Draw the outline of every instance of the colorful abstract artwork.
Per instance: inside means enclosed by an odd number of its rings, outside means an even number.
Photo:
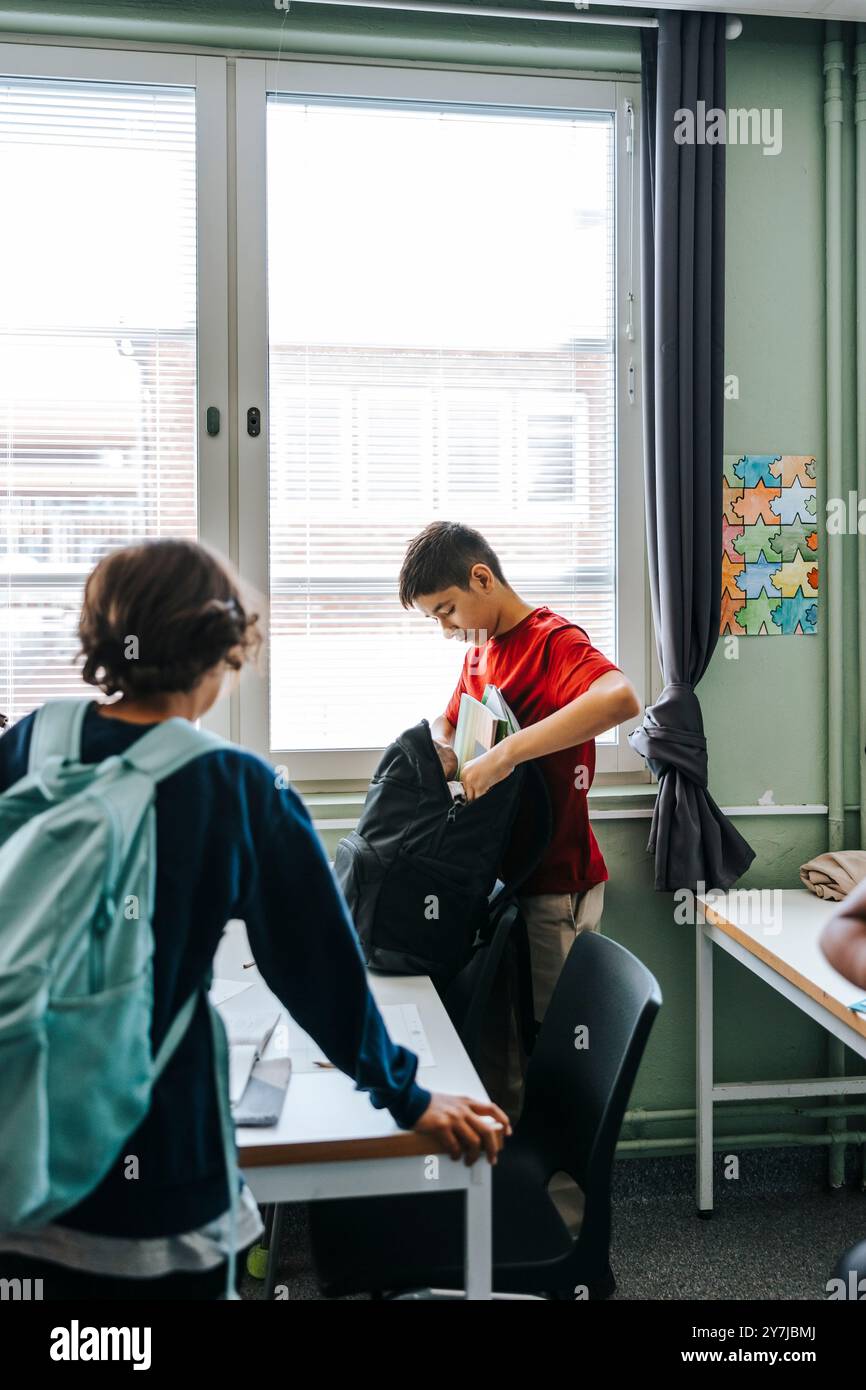
[[[721,633],[739,636],[813,634],[817,631],[818,600],[817,531],[817,489],[813,456],[732,455],[724,457],[722,565]]]

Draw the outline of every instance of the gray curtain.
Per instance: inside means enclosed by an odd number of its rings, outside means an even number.
[[[675,143],[676,110],[725,109],[725,15],[658,11],[658,30],[642,30],[641,246],[645,479],[648,551],[655,633],[665,687],[629,740],[660,781],[648,848],[655,853],[655,885],[658,890],[728,888],[755,858],[752,849],[714,803],[707,787],[707,746],[696,688],[710,661],[719,636],[722,545],[725,143]]]

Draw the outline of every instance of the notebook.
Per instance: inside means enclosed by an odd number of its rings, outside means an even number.
[[[229,1086],[231,1105],[235,1106],[243,1096],[253,1068],[263,1053],[269,1039],[280,1018],[280,1008],[267,992],[255,986],[226,1000],[219,1008],[226,1030],[229,1048]]]
[[[504,731],[500,731],[500,738],[520,731],[520,726],[517,720],[499,688],[492,685],[487,685],[482,696],[482,702],[505,727]]]
[[[256,1061],[240,1099],[233,1108],[234,1123],[239,1126],[265,1127],[277,1124],[291,1077],[292,1063],[288,1056]]]

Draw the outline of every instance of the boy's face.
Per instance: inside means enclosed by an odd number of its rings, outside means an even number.
[[[497,607],[493,598],[493,586],[496,581],[486,566],[475,566],[470,576],[468,589],[455,586],[416,598],[414,606],[425,616],[437,622],[446,638],[454,638],[480,646],[494,633],[497,619]]]

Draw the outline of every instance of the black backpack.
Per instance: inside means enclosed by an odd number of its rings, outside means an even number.
[[[535,763],[522,764],[480,798],[466,803],[454,802],[425,719],[390,744],[375,771],[356,830],[340,841],[335,858],[335,874],[351,910],[368,966],[389,973],[429,975],[440,989],[448,985],[488,937],[491,897],[499,908],[537,865],[551,837],[551,818],[546,786]],[[509,847],[518,815],[521,828],[519,862]]]

